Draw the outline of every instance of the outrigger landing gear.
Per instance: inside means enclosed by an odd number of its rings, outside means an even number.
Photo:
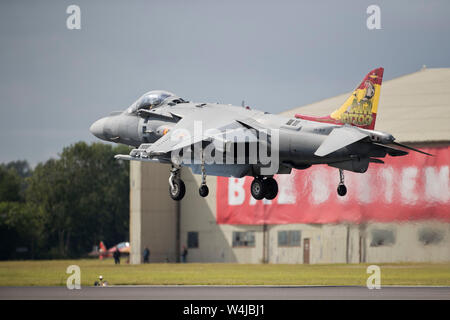
[[[344,176],[343,169],[339,169],[340,178],[340,182],[337,189],[337,192],[339,196],[345,196],[347,192],[347,189],[344,183]]]
[[[260,200],[264,198],[270,200],[274,199],[277,195],[278,191],[278,185],[276,181],[273,177],[268,177],[264,179],[263,177],[255,177],[251,185],[251,193],[253,197],[257,200]]]
[[[199,189],[199,193],[201,197],[205,197],[208,196],[209,192],[209,187],[208,189],[207,185],[201,185]]]
[[[206,184],[206,174],[204,158],[203,150],[202,149],[201,156],[201,179],[202,177],[201,185],[199,189],[199,193],[201,197],[205,197],[208,196],[209,192],[209,189]]]
[[[180,169],[174,166],[172,166],[171,173],[169,179],[169,193],[172,199],[178,201],[179,201],[184,197],[186,189],[185,186],[184,182],[181,180],[180,175]]]

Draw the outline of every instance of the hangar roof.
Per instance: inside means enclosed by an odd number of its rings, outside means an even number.
[[[417,72],[405,75],[382,83],[380,98],[375,129],[393,134],[399,142],[427,142],[450,141],[450,68],[424,68]],[[317,116],[324,116],[330,114],[342,105],[351,92],[283,112],[284,115],[292,116],[296,113]]]

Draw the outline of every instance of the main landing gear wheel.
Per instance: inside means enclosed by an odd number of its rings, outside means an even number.
[[[264,180],[260,178],[256,178],[252,181],[251,186],[251,193],[253,197],[257,200],[259,200],[263,199],[266,193],[267,186],[266,185],[264,182]]]
[[[184,182],[180,179],[174,179],[172,182],[172,186],[169,185],[169,193],[172,199],[178,201],[179,201],[184,197],[186,189],[185,186]]]
[[[339,169],[340,178],[340,182],[337,189],[337,192],[339,196],[345,196],[347,192],[347,189],[344,183],[344,174],[342,169]]]
[[[273,178],[271,177],[264,180],[264,182],[266,185],[266,191],[265,198],[269,200],[273,200],[277,195],[278,191],[278,186],[277,181]]]
[[[271,200],[273,199],[277,196],[278,192],[278,185],[275,179],[271,177],[264,179],[260,177],[256,177],[253,181],[251,185],[251,193],[253,197],[257,200],[261,200],[264,198]]]
[[[201,185],[199,189],[199,193],[201,197],[205,197],[208,196],[209,192],[209,187],[208,189],[207,185]]]

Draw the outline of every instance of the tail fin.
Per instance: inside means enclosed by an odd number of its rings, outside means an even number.
[[[99,248],[99,253],[100,251],[99,258],[101,260],[103,260],[104,256],[107,252],[107,249],[103,242],[104,241],[100,241]]]
[[[98,251],[102,252],[106,252],[107,250],[106,246],[104,244],[102,240],[99,245],[100,250]]]
[[[308,120],[338,124],[348,124],[362,128],[374,130],[380,93],[384,69],[382,67],[371,71],[367,74],[360,84],[347,99],[343,105],[328,116],[324,117],[315,117],[296,114],[294,117]]]

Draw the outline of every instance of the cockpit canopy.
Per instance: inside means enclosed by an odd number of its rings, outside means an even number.
[[[146,93],[137,100],[133,105],[129,107],[128,112],[131,113],[137,112],[138,110],[145,109],[149,110],[159,106],[163,104],[163,102],[169,98],[176,98],[177,96],[172,93],[167,91],[158,90],[154,90]]]

